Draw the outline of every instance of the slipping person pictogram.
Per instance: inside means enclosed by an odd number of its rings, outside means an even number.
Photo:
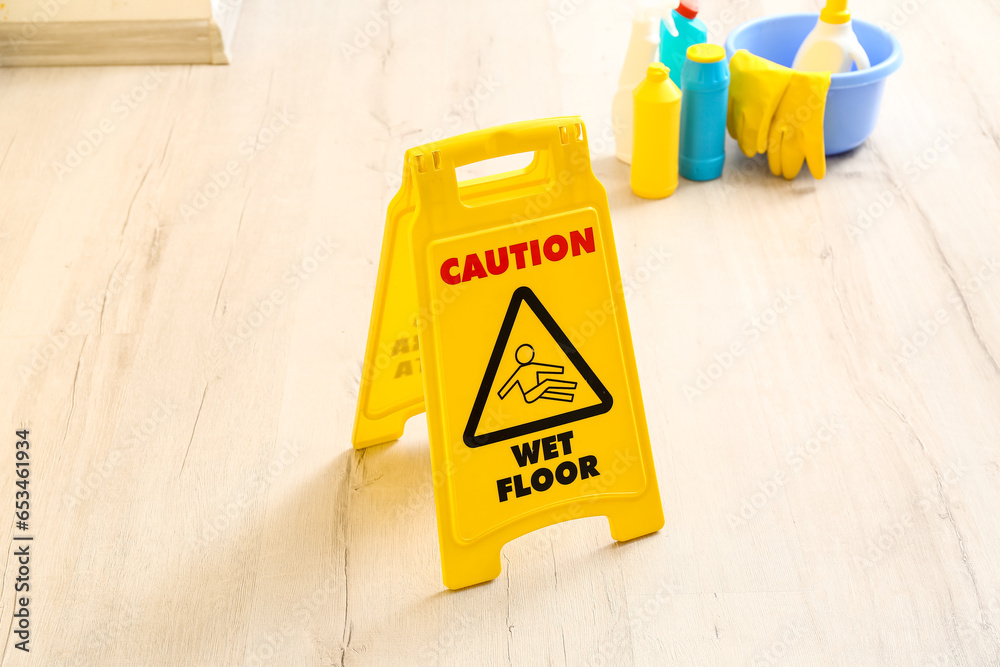
[[[521,344],[514,353],[518,366],[497,394],[502,401],[516,386],[520,391],[525,402],[529,404],[541,399],[572,402],[574,397],[572,390],[578,386],[576,382],[549,377],[542,378],[546,375],[562,375],[566,369],[562,366],[542,363],[534,361],[535,349],[529,344]]]
[[[464,444],[472,448],[515,438],[605,414],[612,408],[613,400],[610,393],[529,287],[521,286],[513,292],[463,433]]]

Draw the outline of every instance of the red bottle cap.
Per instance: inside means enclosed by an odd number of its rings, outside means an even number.
[[[696,18],[698,14],[698,0],[681,0],[676,10],[679,15],[686,17],[684,18],[692,19]]]

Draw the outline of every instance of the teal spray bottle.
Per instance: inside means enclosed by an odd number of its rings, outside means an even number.
[[[686,57],[687,50],[690,46],[707,42],[707,27],[698,17],[698,0],[681,0],[677,8],[670,13],[670,23],[666,18],[661,21],[660,32],[660,61],[669,68],[671,79],[678,87],[682,86],[680,76]]]

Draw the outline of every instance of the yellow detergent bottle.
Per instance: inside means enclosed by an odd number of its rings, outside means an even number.
[[[652,199],[666,198],[675,191],[678,181],[678,158],[681,100],[681,92],[669,77],[669,69],[661,63],[654,63],[648,66],[646,78],[634,91],[633,147],[630,180],[632,191],[640,197]]]

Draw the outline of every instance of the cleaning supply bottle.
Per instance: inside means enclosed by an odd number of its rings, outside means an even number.
[[[681,0],[677,8],[670,13],[671,25],[665,19],[661,21],[660,32],[660,60],[670,71],[671,80],[679,87],[681,83],[680,77],[687,50],[692,45],[707,42],[707,27],[698,17],[698,0]]]
[[[871,62],[853,30],[850,13],[847,8],[847,0],[827,0],[815,26],[799,48],[793,61],[793,69],[808,72],[820,72],[843,73],[851,71],[852,65],[856,63],[858,70],[868,69]]]
[[[631,34],[623,67],[619,78],[618,87],[612,103],[612,127],[615,140],[616,157],[626,164],[630,164],[632,156],[633,91],[642,82],[649,64],[655,61],[659,47],[659,36],[658,25],[662,11],[649,6],[637,9],[633,18]]]
[[[678,151],[680,120],[681,92],[669,77],[669,69],[659,62],[648,65],[646,79],[634,90],[633,157],[631,166],[630,183],[633,192],[640,197],[655,199],[664,198],[672,194],[677,187],[678,177]]]
[[[689,46],[681,74],[682,90],[680,123],[679,170],[681,176],[694,181],[705,181],[719,178],[722,174],[725,158],[725,140],[727,117],[728,93],[730,75],[725,51],[722,46],[706,43]]]

